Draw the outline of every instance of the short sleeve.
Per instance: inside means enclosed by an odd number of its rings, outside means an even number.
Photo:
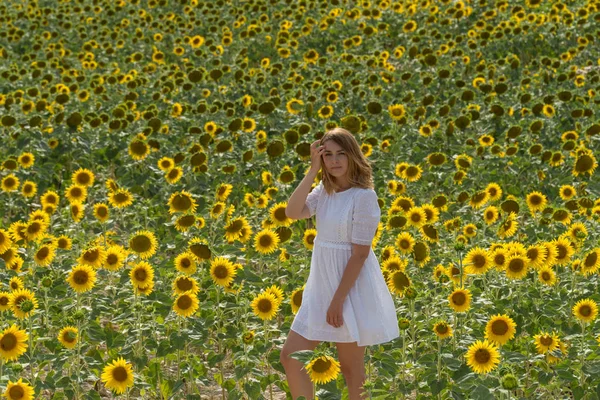
[[[365,245],[371,245],[379,224],[381,216],[381,211],[379,206],[377,194],[373,189],[363,191],[356,196],[352,217],[352,235],[351,242],[356,244]]]
[[[306,205],[310,211],[310,215],[311,217],[316,214],[317,204],[318,204],[318,200],[323,189],[324,189],[322,181],[320,181],[318,185],[308,194],[306,201]]]

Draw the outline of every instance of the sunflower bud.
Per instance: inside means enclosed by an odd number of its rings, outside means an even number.
[[[464,243],[460,242],[456,242],[454,246],[455,251],[459,252],[464,250],[465,248],[465,247]]]
[[[19,304],[19,308],[22,312],[27,313],[33,310],[34,306],[33,302],[30,300],[24,300]]]
[[[84,319],[85,317],[85,315],[83,311],[79,310],[73,314],[73,319],[76,321],[80,321]]]
[[[413,287],[409,287],[405,289],[404,294],[404,295],[407,299],[412,300],[416,298],[417,296],[417,292]]]
[[[255,335],[254,331],[249,331],[245,333],[244,334],[242,337],[243,342],[246,344],[250,344],[253,342]]]
[[[399,326],[399,327],[401,330],[405,330],[409,328],[410,324],[410,320],[409,320],[405,318],[400,318],[398,322]]]
[[[502,387],[506,390],[513,390],[517,388],[519,384],[518,380],[513,374],[509,373],[502,377],[501,382]]]
[[[51,287],[53,282],[51,278],[49,277],[44,277],[42,280],[42,286],[47,288]]]

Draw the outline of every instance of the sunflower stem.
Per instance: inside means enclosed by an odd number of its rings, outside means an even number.
[[[417,342],[416,337],[416,325],[414,322],[415,303],[414,300],[411,300],[410,303],[411,334],[412,345],[412,349],[413,361],[417,362],[416,361],[416,346]]]
[[[441,355],[442,343],[442,339],[438,338],[438,351],[437,374],[437,378],[438,382],[440,381],[441,377]],[[437,396],[441,398],[441,394],[437,394],[439,395]]]
[[[28,318],[29,341],[29,356],[30,360],[29,364],[31,376],[31,384],[34,388],[35,386],[34,378],[33,365],[33,342],[32,321],[32,312],[34,311],[30,311]]]
[[[582,387],[585,380],[584,367],[585,355],[584,351],[585,337],[585,322],[581,320],[581,327],[582,331],[581,344],[580,355],[581,371],[580,384]]]

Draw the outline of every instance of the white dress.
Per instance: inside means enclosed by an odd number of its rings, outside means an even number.
[[[398,321],[394,303],[381,271],[380,265],[372,248],[353,286],[350,290],[343,304],[343,325],[337,328],[327,323],[326,316],[331,301],[338,287],[351,254],[352,243],[370,246],[380,221],[381,213],[375,190],[354,187],[338,193],[328,195],[321,181],[308,195],[306,202],[312,216],[316,214],[317,232],[314,243],[309,274],[303,294],[301,306],[292,324],[291,329],[307,339],[331,342],[357,342],[359,346],[373,345],[387,342],[399,336]]]

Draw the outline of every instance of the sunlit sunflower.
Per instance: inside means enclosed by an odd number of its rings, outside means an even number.
[[[396,121],[401,119],[405,116],[406,112],[404,106],[400,104],[393,104],[388,106],[388,111],[391,118]]]
[[[134,288],[143,288],[148,287],[153,285],[154,277],[154,270],[148,262],[144,261],[140,261],[132,267],[129,274],[132,284]]]
[[[564,265],[568,263],[575,252],[575,250],[572,246],[570,241],[563,237],[559,237],[559,238],[552,241],[556,249],[556,255],[553,263],[560,265]]]
[[[449,304],[452,309],[456,312],[466,312],[470,308],[471,298],[471,294],[469,289],[458,288],[453,291],[448,297]]]
[[[275,226],[289,226],[295,221],[286,215],[285,210],[287,206],[287,202],[281,202],[272,206],[269,210],[269,215]]]
[[[485,374],[495,369],[498,365],[500,361],[500,355],[498,349],[491,343],[486,340],[482,341],[477,341],[470,346],[466,354],[467,364],[475,373],[481,374]]]
[[[597,304],[594,300],[590,299],[583,299],[578,301],[572,309],[573,315],[579,320],[583,322],[591,322],[595,320],[597,316],[598,312],[598,308]]]
[[[174,162],[173,158],[167,157],[162,157],[157,163],[158,168],[162,171],[165,172],[169,170],[175,166],[175,162]]]
[[[119,358],[108,364],[104,368],[101,377],[107,388],[114,391],[115,393],[120,394],[124,393],[127,389],[129,387],[133,386],[134,382],[134,377],[132,365],[124,360],[121,356]]]
[[[38,302],[33,292],[27,289],[18,289],[11,293],[10,305],[14,315],[19,319],[23,319],[26,318],[33,313],[34,310],[38,308]]]
[[[425,212],[422,208],[418,207],[414,207],[409,210],[405,214],[409,225],[419,228],[424,225],[427,221],[427,216]]]
[[[4,229],[0,229],[0,254],[4,253],[6,251],[11,247],[13,243],[8,232]]]
[[[28,152],[24,152],[17,159],[22,168],[29,168],[34,165],[35,159],[35,157],[33,153]]]
[[[180,254],[174,259],[175,267],[178,271],[182,272],[189,276],[195,272],[197,267],[196,262],[192,253],[188,252],[185,252]]]
[[[514,321],[507,315],[499,315],[492,316],[488,322],[485,329],[485,338],[491,342],[499,346],[503,345],[513,338],[515,334],[516,330],[516,325]]]
[[[437,336],[439,339],[443,339],[451,337],[453,335],[453,331],[451,326],[445,321],[441,321],[436,323],[433,327],[433,331]]]
[[[2,312],[10,310],[10,297],[11,293],[2,291],[0,291],[0,312]]]
[[[527,248],[526,256],[528,259],[530,267],[531,265],[534,269],[538,269],[545,265],[547,250],[545,246],[539,245],[532,245]]]
[[[406,169],[404,170],[403,177],[409,182],[415,182],[417,181],[421,178],[423,169],[418,165],[408,165]]]
[[[168,202],[169,208],[169,212],[172,214],[177,212],[192,213],[196,211],[197,204],[191,193],[184,191],[176,192],[171,195]]]
[[[128,190],[123,188],[120,188],[116,190],[109,193],[109,201],[110,205],[116,208],[125,208],[133,203],[133,196]]]
[[[30,220],[25,226],[23,233],[27,240],[32,241],[36,241],[44,236],[48,228],[48,224],[43,221],[39,220]],[[15,239],[13,236],[13,240]]]
[[[21,377],[19,380],[15,382],[9,380],[6,388],[3,394],[3,396],[7,398],[7,400],[30,400],[34,399],[35,395],[35,390],[32,386],[25,382],[24,383]]]
[[[25,330],[21,330],[14,324],[5,329],[0,335],[0,356],[4,362],[5,361],[17,360],[19,356],[26,352],[29,343],[27,343],[29,336]]]
[[[85,186],[81,186],[76,184],[72,184],[67,188],[65,192],[65,196],[70,203],[79,202],[84,202],[87,197],[87,189]]]
[[[237,273],[237,271],[234,267],[233,263],[227,258],[223,257],[217,257],[212,260],[210,267],[210,273],[214,283],[224,287],[229,286],[235,277]]]
[[[18,178],[13,174],[9,174],[2,179],[0,186],[3,192],[12,192],[17,190],[19,186],[20,182]]]
[[[562,185],[559,190],[559,194],[562,200],[567,201],[571,199],[575,196],[576,196],[576,188],[571,185]]]
[[[269,320],[273,318],[276,314],[278,312],[279,304],[273,294],[265,292],[263,292],[253,299],[251,306],[253,310],[254,314],[263,320]]]
[[[390,292],[394,293],[402,297],[407,289],[411,287],[412,283],[410,279],[406,273],[402,270],[398,270],[393,272],[388,273],[387,284]]]
[[[304,367],[313,383],[318,384],[324,384],[336,379],[338,377],[340,370],[340,365],[333,357],[326,355],[321,355],[323,356],[316,357],[309,361],[307,365]]]
[[[505,221],[498,227],[497,234],[500,238],[507,238],[513,236],[516,232],[518,228],[518,223],[516,219],[516,215],[511,212],[505,219]]]
[[[20,277],[16,276],[12,276],[8,284],[11,291],[21,290],[19,289],[24,289],[24,285],[23,281]]]
[[[67,281],[74,291],[81,293],[86,292],[90,290],[94,287],[96,280],[96,272],[93,268],[88,265],[77,265],[72,268],[67,278]]]
[[[245,217],[238,217],[229,221],[229,222],[225,227],[225,237],[228,242],[232,242],[238,240],[242,237],[244,233],[244,229],[248,227],[249,225]]]
[[[532,214],[541,211],[546,207],[547,203],[547,199],[545,195],[537,191],[535,191],[528,194],[526,198],[526,202],[529,209]]]
[[[22,195],[27,198],[29,198],[34,197],[37,192],[37,184],[34,182],[28,180],[23,183],[21,190]]]
[[[511,279],[521,279],[527,275],[529,264],[527,257],[517,254],[515,254],[508,257],[506,261],[506,266],[505,268],[506,276]]]
[[[105,254],[104,268],[110,271],[117,271],[123,267],[127,255],[127,251],[122,246],[118,245],[112,245],[107,248]]]
[[[62,328],[59,333],[57,337],[60,342],[65,348],[72,349],[76,346],[79,338],[78,331],[76,327],[71,326],[67,326]]]
[[[479,247],[473,247],[466,255],[464,261],[465,268],[465,272],[469,274],[482,274],[486,272],[490,269],[493,263],[488,251]]]
[[[191,254],[195,257],[197,261],[207,260],[211,258],[212,252],[209,247],[206,239],[200,238],[195,237],[190,240],[188,244],[188,249]]]
[[[222,183],[217,187],[216,192],[216,197],[217,201],[225,202],[231,193],[233,188],[233,185],[225,183]]]
[[[44,244],[38,248],[34,255],[34,262],[40,266],[45,267],[51,264],[55,256],[55,247],[50,244]]]
[[[542,332],[534,336],[534,338],[536,349],[539,354],[543,354],[551,352],[557,348],[558,348],[558,344],[559,340],[557,334],[553,333]]]
[[[292,310],[292,312],[295,316],[301,307],[303,295],[304,289],[304,285],[303,287],[298,289],[294,290],[290,296],[290,302]]]
[[[93,172],[87,169],[80,168],[72,174],[72,182],[77,185],[81,186],[88,187],[92,186],[95,180],[95,176],[94,176]]]
[[[582,260],[580,266],[580,271],[585,275],[590,275],[596,273],[600,268],[600,248],[594,248],[585,255]]]
[[[92,246],[82,250],[80,257],[77,260],[79,264],[83,265],[87,265],[92,267],[96,269],[100,268],[104,264],[106,257],[106,252],[103,246]]]
[[[303,239],[303,243],[304,245],[307,249],[312,250],[314,246],[314,240],[317,234],[317,233],[316,229],[310,228],[312,229],[306,229],[304,232]]]
[[[413,236],[408,232],[403,232],[398,234],[395,241],[396,248],[403,254],[409,254],[413,251],[415,240]]]
[[[554,270],[551,268],[546,266],[542,266],[538,271],[538,280],[545,285],[552,286],[556,283],[556,276]]]
[[[254,246],[257,251],[262,254],[269,254],[276,250],[280,241],[278,234],[273,231],[269,229],[263,229],[255,235],[254,242]]]
[[[72,239],[66,235],[62,235],[57,238],[57,246],[59,249],[66,250],[70,250],[72,246]]]
[[[151,257],[156,251],[158,242],[153,232],[145,230],[140,230],[130,237],[129,242],[129,249],[139,255],[143,259],[147,259]]]
[[[196,295],[191,292],[187,291],[179,294],[174,301],[173,306],[173,310],[179,315],[183,317],[188,317],[194,314],[198,310],[199,306],[199,301]]]

